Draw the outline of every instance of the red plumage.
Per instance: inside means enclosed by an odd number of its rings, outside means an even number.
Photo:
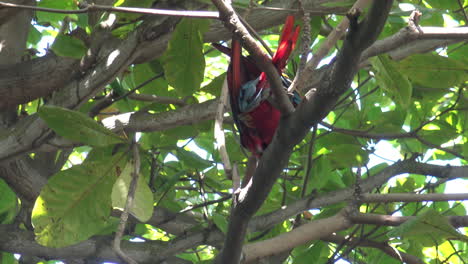
[[[238,41],[233,39],[231,49],[218,44],[213,44],[214,47],[231,57],[231,62],[228,71],[228,81],[230,100],[233,117],[241,138],[241,144],[256,156],[259,157],[269,144],[271,143],[280,119],[280,111],[272,105],[268,99],[271,94],[268,81],[265,73],[260,71],[250,56],[246,57],[241,55],[242,49]],[[294,16],[288,16],[279,41],[279,46],[272,59],[273,63],[281,76],[288,58],[293,50],[299,34],[299,28],[297,25],[293,30],[294,24]],[[289,87],[288,81],[283,77],[283,83]]]

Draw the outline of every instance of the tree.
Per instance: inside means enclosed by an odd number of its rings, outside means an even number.
[[[468,199],[468,193],[454,193],[445,187],[454,180],[466,184],[468,147],[467,46],[467,1],[372,1],[287,1],[234,1],[233,7],[226,1],[121,1],[97,0],[77,5],[76,1],[23,0],[0,2],[0,105],[1,113],[0,156],[0,248],[3,263],[34,263],[57,260],[69,263],[212,263],[239,263],[334,263],[341,259],[353,263],[463,263],[468,258],[467,235],[468,218],[463,200]],[[245,48],[266,72],[283,116],[274,139],[261,158],[250,183],[241,188],[239,176],[245,175],[248,155],[240,146],[226,102],[225,71],[229,61],[209,43],[229,40],[234,34],[243,39]],[[286,71],[304,98],[295,111],[288,105],[268,58],[253,37],[258,34],[269,47],[274,49],[281,24],[287,14],[295,14],[302,28],[302,36]],[[43,55],[39,54],[47,38],[53,41]],[[378,155],[383,148],[386,162]],[[122,7],[153,8],[149,9],[126,9]],[[397,157],[384,152],[397,151]],[[15,261],[14,253],[22,255]]]

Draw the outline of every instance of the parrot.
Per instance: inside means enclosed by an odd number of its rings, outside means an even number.
[[[241,145],[252,153],[255,157],[259,158],[271,142],[278,126],[281,114],[271,99],[272,94],[266,74],[257,67],[251,56],[243,56],[241,44],[237,39],[233,38],[231,48],[215,43],[211,45],[231,58],[227,74],[228,89],[233,119],[239,133]],[[290,86],[291,82],[283,72],[289,57],[295,46],[300,30],[299,26],[294,27],[294,16],[290,15],[286,19],[279,41],[278,49],[274,54],[272,58],[272,62],[280,75],[285,91]],[[297,92],[288,95],[294,107],[300,103],[301,98]]]

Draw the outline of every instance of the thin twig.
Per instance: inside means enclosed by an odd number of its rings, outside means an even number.
[[[248,22],[240,15],[238,16],[243,25],[246,27],[250,34],[252,34],[262,45],[271,57],[273,57],[274,54],[270,47],[268,45],[262,38]]]
[[[179,106],[183,106],[187,105],[187,104],[186,100],[172,97],[155,95],[153,94],[129,94],[128,98],[133,100],[146,102],[150,102],[162,104],[173,104]]]
[[[250,15],[252,10],[255,5],[255,1],[251,0],[249,2],[249,7],[245,12],[243,16],[239,15],[240,20],[253,36],[259,41],[260,41],[263,46],[267,51],[271,57],[273,57],[273,53],[269,46],[266,43],[258,33],[250,25],[247,21],[248,16]]]
[[[175,10],[156,9],[150,8],[119,7],[107,6],[104,5],[86,4],[80,9],[76,10],[70,10],[47,8],[40,7],[27,5],[21,5],[3,2],[0,2],[0,8],[12,8],[27,9],[31,10],[47,12],[52,13],[71,14],[75,14],[88,13],[94,11],[106,11],[111,12],[132,13],[169,16],[186,17],[206,18],[213,19],[219,19],[219,13],[215,11],[197,11]]]
[[[302,1],[297,1],[300,5],[300,13],[302,16],[302,22],[303,20],[301,34],[302,46],[300,52],[301,56],[298,68],[294,79],[288,89],[289,93],[293,92],[297,86],[297,81],[305,68],[307,63],[307,59],[309,55],[310,51],[311,40],[310,31],[310,13],[305,13],[302,3]]]
[[[239,175],[238,168],[237,164],[234,164],[232,176],[232,181],[233,189],[232,196],[233,202],[236,198],[237,193],[240,189],[241,185],[241,180]]]
[[[199,208],[214,204],[223,202],[228,200],[232,198],[231,197],[230,195],[226,195],[221,198],[216,200],[206,201],[200,204],[193,205],[186,208],[185,208],[179,212],[178,213],[178,214],[182,214],[193,210]]]
[[[93,117],[99,114],[100,111],[108,107],[114,103],[129,96],[139,89],[145,86],[155,80],[163,76],[165,74],[161,73],[160,73],[146,80],[130,90],[124,94],[116,98],[112,98],[110,95],[106,95],[106,97],[100,102],[93,107],[89,112],[89,116]]]
[[[334,28],[325,41],[313,55],[312,59],[307,63],[306,67],[303,72],[301,78],[297,80],[297,84],[294,88],[298,87],[302,90],[307,88],[307,84],[311,78],[315,69],[322,60],[334,46],[339,39],[344,35],[346,31],[349,26],[349,20],[346,16],[340,23],[339,25]],[[350,10],[361,10],[368,5],[372,1],[368,0],[357,0],[353,6]]]
[[[140,159],[138,145],[136,142],[136,138],[134,138],[132,144],[133,163],[134,167],[133,168],[132,177],[129,188],[126,202],[125,207],[122,213],[120,218],[120,222],[114,239],[113,246],[114,251],[116,252],[118,256],[128,263],[132,264],[136,264],[138,263],[122,251],[121,246],[121,241],[128,219],[130,208],[132,208],[138,180],[139,175],[140,171]]]
[[[318,124],[314,125],[311,139],[308,151],[308,157],[305,175],[304,176],[303,184],[301,194],[301,198],[303,198],[307,192],[307,188],[308,182],[310,178],[310,173],[313,167],[314,160],[313,158],[314,148],[316,140],[317,132],[317,125]]]
[[[214,129],[214,134],[216,145],[216,147],[219,152],[224,168],[227,179],[232,179],[232,167],[228,153],[226,148],[225,139],[225,135],[223,127],[223,123],[224,111],[226,107],[227,103],[228,93],[228,87],[227,78],[225,78],[223,84],[219,101],[216,111]]]

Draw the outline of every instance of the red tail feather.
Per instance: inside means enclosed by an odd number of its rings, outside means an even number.
[[[286,66],[286,62],[291,53],[295,46],[300,29],[297,25],[293,32],[294,20],[294,16],[288,16],[281,35],[278,48],[272,59],[273,64],[276,66],[279,71],[280,71]]]
[[[237,98],[239,94],[242,84],[243,79],[241,75],[242,65],[241,66],[242,49],[241,45],[239,41],[233,39],[232,41],[231,56],[231,64],[232,76],[231,81],[232,81],[231,85],[231,89],[230,93],[233,98]]]

